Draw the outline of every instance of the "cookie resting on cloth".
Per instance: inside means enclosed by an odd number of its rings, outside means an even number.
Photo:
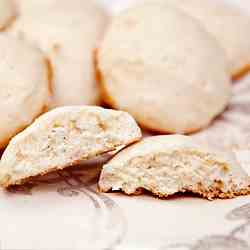
[[[87,160],[129,144],[139,140],[141,137],[141,132],[135,121],[129,114],[124,112],[105,109],[93,106],[68,106],[55,109],[41,116],[30,126],[11,140],[2,157],[0,164],[0,184],[5,187],[12,185],[23,183],[27,178],[34,176],[41,175],[70,166],[78,164],[83,160]]]
[[[123,191],[127,194],[136,194],[143,190],[147,190],[161,197],[167,197],[176,193],[183,192],[192,192],[208,199],[221,198],[232,198],[236,196],[250,194],[250,178],[231,155],[227,156],[218,155],[207,150],[196,144],[191,137],[179,135],[168,135],[164,136],[159,136],[149,137],[125,149],[116,155],[111,161],[104,165],[99,182],[99,187],[102,192],[115,191]]]

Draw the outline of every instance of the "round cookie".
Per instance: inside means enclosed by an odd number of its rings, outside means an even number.
[[[227,105],[231,96],[231,84],[227,62],[224,52],[213,37],[202,28],[197,21],[174,8],[164,4],[147,3],[128,10],[115,18],[107,33],[98,51],[97,64],[105,101],[113,107],[130,112],[142,126],[158,132],[185,133],[193,132],[207,126]]]
[[[180,9],[189,15],[195,18],[217,39],[220,44],[225,50],[228,58],[230,62],[231,73],[234,79],[237,79],[244,74],[250,70],[250,34],[249,30],[250,24],[250,17],[245,13],[236,7],[219,1],[203,0],[168,0],[167,2],[172,4]],[[161,2],[166,2],[165,0]]]
[[[87,104],[91,105],[100,103],[100,96],[98,87],[96,82],[93,58],[94,49],[96,48],[109,19],[106,11],[90,1],[75,0],[71,1],[65,0],[59,1],[53,0],[49,1],[39,0],[34,1],[30,0],[19,1],[20,17],[15,23],[10,32],[12,34],[31,43],[39,48],[46,53],[50,60],[53,68],[53,98],[52,107],[58,106]]]
[[[11,138],[20,131],[27,126],[41,113],[45,110],[49,100],[49,90],[48,67],[46,60],[41,52],[34,48],[29,46],[22,42],[2,34],[0,36],[0,111],[1,115],[0,128],[0,148],[5,147]]]
[[[5,30],[8,26],[9,25],[11,24],[13,19],[15,18],[16,14],[14,6],[11,0],[0,0],[0,31],[1,31]]]

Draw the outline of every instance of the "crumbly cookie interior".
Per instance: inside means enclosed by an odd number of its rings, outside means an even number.
[[[129,119],[129,115],[124,113],[118,112],[118,114],[106,115],[95,114],[95,112],[82,112],[68,113],[66,111],[64,115],[59,115],[39,128],[34,126],[29,128],[29,131],[25,132],[12,141],[4,154],[1,162],[0,177],[2,185],[7,186],[11,184],[20,184],[28,177],[43,174],[58,169],[62,169],[68,166],[74,165],[85,159],[89,159],[106,152],[115,150],[119,146],[124,146],[140,138],[140,131],[135,122]]]
[[[137,193],[143,189],[147,190],[161,197],[166,197],[179,192],[190,192],[198,194],[209,199],[218,198],[230,198],[250,191],[250,189],[247,185],[247,177],[238,175],[233,180],[232,175],[231,166],[225,162],[216,160],[208,154],[192,150],[176,150],[170,153],[166,153],[152,154],[147,156],[131,158],[124,166],[108,164],[104,167],[104,171],[100,181],[100,187],[102,191],[117,190],[122,190],[128,194],[132,194]]]

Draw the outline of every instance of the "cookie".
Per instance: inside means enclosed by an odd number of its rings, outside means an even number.
[[[196,144],[191,137],[176,135],[166,135],[162,136],[149,137],[125,149],[119,153],[108,163],[103,168],[99,182],[100,190],[104,192],[121,190],[128,194],[134,194],[145,189],[160,197],[167,197],[176,193],[183,192],[191,192],[208,199],[221,198],[232,198],[239,195],[250,194],[250,178],[232,156],[223,156],[213,153],[206,149],[201,148],[201,146]]]
[[[145,3],[125,11],[115,18],[97,52],[97,68],[105,101],[114,108],[124,110],[132,114],[143,127],[163,133],[190,133],[205,127],[219,114],[224,110],[231,97],[231,84],[229,70],[225,54],[216,41],[197,21],[174,8],[164,4]]]
[[[16,13],[14,5],[11,0],[0,0],[0,31],[2,31],[6,29],[12,22],[15,18],[16,17]]]
[[[50,95],[49,86],[49,72],[47,60],[41,52],[25,43],[2,34],[0,36],[0,110],[1,114],[0,131],[0,148],[5,147],[11,138],[17,133],[27,126],[40,114],[45,110],[48,104]]]
[[[125,146],[141,139],[141,131],[132,117],[128,113],[105,109],[93,106],[68,106],[55,109],[39,117],[33,124],[13,138],[4,153],[0,163],[0,184],[5,187],[12,185],[20,184],[30,177],[44,174],[80,163],[83,160],[91,159],[99,155],[115,150],[121,146]]]
[[[93,58],[93,52],[102,36],[109,19],[108,15],[105,10],[96,5],[93,1],[71,0],[73,1],[63,0],[60,1],[54,0],[49,1],[45,0],[23,0],[18,2],[20,16],[10,30],[11,34],[19,38],[27,41],[43,50],[51,61],[53,69],[53,100],[50,107],[69,105],[81,105],[85,104],[92,105],[100,103],[100,96],[99,89],[96,82]]]
[[[245,13],[241,10],[236,7],[229,4],[224,3],[221,1],[201,0],[171,0],[165,1],[165,0],[161,2],[163,2],[172,4],[189,15],[195,18],[217,39],[221,46],[221,47],[225,49],[227,57],[228,57],[230,64],[231,73],[234,79],[237,79],[243,75],[250,70],[250,42],[249,44],[250,36],[249,30],[250,24],[250,17]]]

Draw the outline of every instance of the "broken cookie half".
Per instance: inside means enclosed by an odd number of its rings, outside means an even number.
[[[34,176],[41,175],[79,163],[83,160],[91,159],[107,152],[116,150],[118,146],[125,146],[141,139],[141,133],[140,129],[133,118],[127,113],[118,111],[110,110],[92,106],[72,106],[70,107],[64,107],[55,109],[41,116],[29,127],[12,139],[2,157],[0,164],[0,184],[5,187],[12,185],[21,184],[28,178]]]
[[[191,137],[178,135],[169,135],[165,136],[159,136],[149,137],[125,149],[119,153],[107,164],[103,168],[99,182],[99,189],[104,192],[121,190],[128,194],[136,194],[143,190],[147,190],[161,197],[166,197],[181,192],[191,192],[202,196],[209,199],[218,198],[232,198],[236,196],[250,194],[250,180],[248,176],[232,156],[219,156],[204,149],[195,143]]]

